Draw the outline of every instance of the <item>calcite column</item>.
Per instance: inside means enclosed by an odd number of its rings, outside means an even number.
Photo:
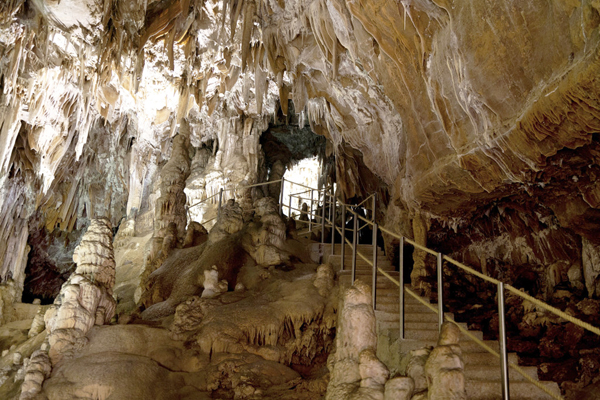
[[[415,249],[413,253],[413,269],[411,273],[411,278],[412,286],[415,290],[426,291],[429,289],[429,285],[425,280],[427,273],[425,261],[427,253],[421,250]],[[427,225],[423,216],[418,212],[412,220],[413,233],[415,242],[423,246],[427,246]]]
[[[328,365],[331,375],[327,390],[326,400],[357,399],[383,399],[386,381],[389,377],[389,372],[386,366],[376,357],[377,345],[376,320],[375,315],[371,302],[371,288],[359,279],[344,294],[343,300],[338,319],[336,341],[336,352],[328,357]]]
[[[87,343],[87,334],[94,325],[100,325],[110,322],[115,313],[116,302],[112,295],[115,281],[115,262],[112,241],[112,227],[108,218],[94,218],[73,254],[73,260],[77,265],[76,270],[63,285],[54,303],[44,315],[45,324],[48,331],[48,343],[43,345],[41,349],[34,352],[26,370],[20,400],[36,399],[41,391],[43,382],[50,374],[52,367],[66,357],[71,357]]]
[[[286,166],[282,161],[278,160],[272,165],[269,177],[269,182],[276,181],[282,179],[286,171]],[[280,198],[281,184],[274,183],[269,185],[268,186],[269,196],[275,199],[278,203]]]
[[[141,289],[144,293],[148,289],[147,284],[148,276],[160,266],[171,252],[185,238],[187,221],[185,185],[190,174],[189,139],[189,125],[183,120],[180,133],[174,137],[171,157],[160,172],[160,195],[156,202],[155,213],[154,235],[148,244],[144,267],[141,277]]]
[[[160,175],[160,197],[156,200],[155,219],[155,236],[160,236],[162,231],[168,227],[171,222],[176,225],[178,239],[185,236],[187,220],[186,209],[186,196],[184,191],[186,180],[190,174],[189,139],[187,129],[183,129],[173,140],[173,147],[171,157],[162,169]]]
[[[444,322],[437,345],[432,351],[425,365],[425,372],[428,384],[428,400],[466,400],[467,398],[465,387],[464,366],[461,349],[459,345],[460,332],[457,326],[453,323],[449,322]]]
[[[87,343],[86,333],[95,325],[100,325],[110,322],[115,312],[116,302],[112,294],[115,281],[115,263],[112,242],[112,228],[110,222],[107,218],[97,218],[92,220],[80,243],[76,248],[73,255],[73,261],[78,264],[76,270],[63,285],[59,295],[56,299],[53,306],[46,312],[45,317],[46,326],[49,332],[48,341],[50,346],[49,353],[50,359],[54,365],[63,358],[72,355]]]

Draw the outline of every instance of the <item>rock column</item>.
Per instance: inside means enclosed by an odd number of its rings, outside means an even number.
[[[74,252],[73,259],[77,266],[76,270],[63,285],[60,293],[53,305],[45,314],[46,326],[49,332],[48,340],[50,346],[49,353],[50,359],[54,365],[66,356],[70,356],[87,343],[86,334],[95,325],[100,325],[110,322],[115,312],[116,302],[112,295],[112,291],[115,281],[115,263],[112,242],[112,231],[110,221],[105,218],[98,218],[92,220],[88,229]]]
[[[389,376],[389,372],[385,365],[376,357],[377,340],[375,315],[371,303],[371,290],[369,286],[358,279],[345,293],[337,328],[336,343],[336,353],[331,355],[328,361],[331,377],[327,390],[326,400],[344,400],[352,398],[377,399],[383,399],[386,382]]]
[[[184,191],[186,180],[190,174],[189,139],[189,127],[184,120],[180,132],[173,140],[173,147],[171,157],[160,172],[160,195],[156,202],[155,215],[154,234],[148,244],[144,267],[140,281],[142,294],[148,290],[148,276],[157,269],[186,236],[187,215],[186,210],[186,195]],[[143,304],[147,307],[151,304]]]
[[[427,255],[427,253],[421,250],[415,249],[413,253],[413,269],[411,273],[411,277],[412,287],[422,293],[424,292],[428,296],[431,289],[429,284],[425,280],[427,273],[425,260]],[[412,220],[414,238],[415,242],[426,247],[427,241],[427,227],[426,222],[422,215],[419,212]]]

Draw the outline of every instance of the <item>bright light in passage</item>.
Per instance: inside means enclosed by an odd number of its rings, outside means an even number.
[[[298,183],[313,188],[318,188],[318,178],[320,173],[321,167],[319,160],[315,156],[314,158],[301,160],[300,162],[285,172],[284,177],[286,182],[285,183],[282,203],[289,206],[289,195],[303,193],[299,195],[304,198],[303,202],[306,202],[310,210],[310,200],[311,192],[305,187],[293,184],[290,182]],[[292,199],[292,214],[299,215],[302,202],[295,195]],[[283,209],[284,214],[289,216],[289,209],[286,205]],[[315,190],[314,199],[317,200],[318,195]],[[317,204],[315,200],[315,206]]]

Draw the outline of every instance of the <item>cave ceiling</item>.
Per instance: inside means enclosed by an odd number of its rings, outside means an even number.
[[[599,41],[600,5],[597,1],[557,0],[510,1],[392,0],[225,0],[11,0],[0,3],[0,198],[3,265],[0,273],[5,279],[25,253],[25,239],[32,228],[80,230],[88,217],[104,214],[115,224],[146,200],[142,182],[168,160],[172,141],[184,119],[189,126],[189,141],[196,149],[217,139],[220,148],[261,132],[294,112],[297,124],[327,138],[336,157],[337,181],[348,198],[385,187],[391,205],[440,220],[464,219],[507,198],[513,204],[541,204],[552,211],[561,225],[596,242],[600,205],[598,132],[600,128],[600,64]],[[249,167],[238,178],[248,181],[259,162],[252,150],[241,150]]]

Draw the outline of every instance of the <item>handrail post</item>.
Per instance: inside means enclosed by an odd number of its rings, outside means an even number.
[[[345,237],[346,227],[345,223],[346,215],[346,207],[344,203],[342,203],[342,220],[341,227],[342,231],[341,236],[341,269],[343,272],[345,265]]]
[[[220,218],[221,214],[222,203],[223,193],[223,189],[221,186],[219,194],[218,215],[218,218]]]
[[[372,222],[375,223],[376,219],[375,215],[376,209],[376,199],[377,195],[376,192],[373,196],[372,203]]]
[[[354,213],[353,237],[353,243],[352,262],[351,283],[352,284],[354,284],[356,273],[356,267],[357,245],[357,224],[358,220],[357,215],[358,214]]]
[[[443,266],[442,259],[442,253],[438,253],[437,258],[437,273],[438,295],[438,317],[439,331],[441,332],[442,325],[444,321],[443,293],[442,270]]]
[[[377,279],[377,247],[375,243],[373,246],[373,259],[372,282],[372,297],[373,309],[376,310],[376,295],[377,287],[376,289]],[[373,242],[376,243],[376,239],[377,235],[378,226],[375,222],[373,225]]]
[[[399,333],[400,339],[403,340],[404,338],[404,314],[405,310],[404,303],[404,237],[402,236],[400,240],[399,249],[399,281],[400,285],[399,292],[399,323],[400,321]]]
[[[313,197],[314,189],[311,189],[310,192],[311,196],[310,197],[310,203],[309,222],[309,231],[312,235],[312,228],[313,210],[313,202],[314,204]]]
[[[326,207],[326,190],[324,187],[323,189],[322,211],[321,230],[321,244],[324,244],[325,240],[325,227]]]
[[[289,202],[288,213],[290,220],[292,217],[292,197],[294,197],[290,194],[289,198]]]
[[[332,225],[331,232],[332,236],[331,241],[331,255],[335,255],[335,239],[336,231],[335,210],[335,203],[336,201],[333,192],[333,188],[332,186],[331,201],[331,227]]]
[[[285,178],[282,177],[281,181],[280,194],[280,202],[279,200],[280,206],[280,215],[283,216],[283,198],[284,190]],[[291,216],[291,213],[290,214]]]
[[[509,373],[507,347],[506,326],[505,310],[504,291],[504,282],[498,282],[498,298],[499,320],[499,334],[501,366],[502,388],[502,398],[506,400],[510,399],[509,380]]]

